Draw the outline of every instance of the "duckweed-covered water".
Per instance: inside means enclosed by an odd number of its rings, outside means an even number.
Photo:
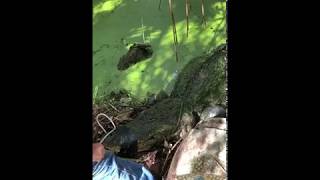
[[[179,61],[176,62],[173,43],[172,23],[169,15],[168,0],[162,0],[161,9],[158,9],[159,4],[159,0],[93,0],[93,92],[94,99],[101,99],[112,91],[117,91],[121,89],[126,89],[134,96],[139,99],[145,98],[148,94],[155,93],[163,90],[169,93],[172,89],[176,78],[181,69],[193,58],[202,54],[218,46],[226,41],[226,4],[225,0],[205,0],[205,8],[206,26],[202,25],[201,5],[200,1],[191,0],[191,10],[189,20],[189,37],[186,36],[185,0],[174,0],[174,12],[179,45],[178,49]],[[125,54],[133,43],[150,43],[153,50],[153,54],[151,58],[136,64],[124,71],[118,71],[117,65],[121,56]]]

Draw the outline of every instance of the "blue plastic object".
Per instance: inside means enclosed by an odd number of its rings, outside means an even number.
[[[93,180],[154,180],[153,176],[152,175],[143,165],[127,160],[118,157],[112,153],[108,151],[105,155],[104,159],[103,159],[99,162],[94,162],[93,165]]]

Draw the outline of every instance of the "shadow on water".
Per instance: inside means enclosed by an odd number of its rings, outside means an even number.
[[[172,88],[177,74],[191,59],[204,53],[212,49],[225,42],[226,38],[226,20],[225,1],[217,0],[205,1],[205,11],[207,26],[205,27],[201,26],[201,4],[192,0],[189,29],[189,37],[186,36],[185,6],[184,1],[174,1],[174,12],[178,37],[179,46],[178,51],[180,61],[176,62],[174,52],[171,21],[169,16],[168,5],[167,1],[162,1],[161,10],[158,10],[158,1],[150,0],[94,0],[93,5],[94,9],[93,22],[93,91],[97,93],[97,97],[102,97],[112,91],[116,91],[120,89],[127,89],[135,96],[139,98],[144,98],[148,92],[156,93],[163,89],[169,92]],[[117,71],[117,65],[120,57],[128,51],[129,46],[136,42],[141,43],[146,42],[151,44],[154,52],[153,56],[147,60],[137,64],[124,71]]]

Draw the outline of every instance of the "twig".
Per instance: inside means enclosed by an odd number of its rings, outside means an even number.
[[[223,129],[216,127],[208,127],[210,128],[214,128],[218,130],[227,131],[229,131],[227,129]]]
[[[109,102],[108,104],[115,110],[118,112],[121,112],[116,108]]]
[[[161,0],[159,1],[158,10],[161,10],[161,3],[162,1]]]
[[[226,169],[225,169],[219,160],[214,157],[213,156],[214,159],[217,163],[224,171],[226,174]]]
[[[101,145],[102,144],[106,137],[110,134],[115,130],[116,130],[116,127],[114,123],[110,117],[103,113],[101,113],[96,116],[96,120],[101,128],[103,129],[105,133],[107,133],[100,141]],[[110,121],[113,126],[113,128],[108,134],[106,131],[101,125],[98,120],[100,116],[104,116]]]
[[[141,23],[142,33],[143,43],[145,43],[145,37],[144,30],[143,17],[141,17]]]
[[[203,22],[205,26],[206,24],[205,16],[204,7],[204,0],[201,0],[201,4],[202,16],[202,24]]]
[[[176,144],[180,143],[181,140],[182,142],[182,138],[181,138],[171,147],[173,148],[170,148],[171,151],[175,149],[174,148],[178,145]]]
[[[188,39],[189,25],[189,4],[190,4],[189,0],[185,0],[185,7],[186,15],[187,29],[187,37]]]
[[[178,126],[180,122],[182,117],[181,116],[183,104],[183,102],[181,102],[179,114],[178,121],[177,125],[178,123]]]
[[[174,16],[173,12],[172,3],[173,0],[168,0],[169,4],[169,12],[171,17],[173,29],[174,44],[175,52],[176,60],[178,63],[178,51],[177,47],[178,45],[178,41],[176,29]]]
[[[96,86],[94,90],[93,99],[93,104],[95,104],[96,99],[99,87],[100,86]]]
[[[163,166],[162,165],[161,175],[163,172],[165,167],[168,160],[168,158],[171,153],[175,148],[177,145],[178,144],[179,144],[182,139],[181,137],[174,145],[170,148],[165,160]]]
[[[204,128],[213,128],[218,130],[227,131],[229,131],[227,129],[223,129],[218,127],[207,125],[199,125],[195,127],[197,128],[201,128],[199,127]]]
[[[113,118],[117,120],[120,121],[120,119],[116,117]]]
[[[167,175],[168,172],[170,167],[166,168],[166,169],[163,173],[162,175]],[[171,158],[170,158],[171,160],[173,159]]]

